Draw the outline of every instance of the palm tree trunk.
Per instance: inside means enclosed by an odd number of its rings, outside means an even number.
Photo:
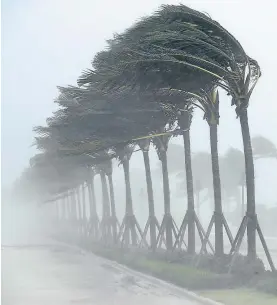
[[[83,217],[83,221],[85,222],[87,221],[86,210],[86,205],[85,190],[85,183],[83,183],[82,186],[82,207]]]
[[[135,224],[132,220],[133,216],[134,216],[133,211],[132,197],[131,190],[130,178],[129,161],[130,160],[126,159],[124,160],[123,161],[123,165],[125,181],[126,193],[126,219],[127,223],[126,238],[127,236],[126,242],[128,245],[129,234],[129,230],[131,231],[132,245],[136,245],[137,243],[136,233],[135,228]]]
[[[80,223],[82,219],[81,206],[81,200],[80,193],[80,189],[78,186],[76,189],[77,202],[78,212],[78,220]]]
[[[70,218],[70,197],[67,191],[66,196],[66,218],[69,222]]]
[[[64,221],[66,217],[66,204],[65,200],[66,200],[64,196],[61,200],[62,210],[62,220]]]
[[[245,191],[244,193],[245,189],[244,184],[242,184],[241,189],[241,217],[244,217],[245,213]]]
[[[94,183],[94,175],[92,175],[91,179],[87,181],[88,186],[89,206],[89,220],[91,229],[91,233],[93,237],[93,238],[97,239],[99,235],[99,227],[97,211],[96,205],[96,201]]]
[[[73,201],[72,192],[70,192],[69,195],[69,205],[70,219],[72,223],[74,219],[74,214]]]
[[[149,156],[149,152],[150,151],[147,150],[143,151],[143,155],[145,168],[146,180],[147,187],[148,201],[149,210],[150,230],[150,246],[152,250],[155,250],[156,246],[156,231],[155,216],[154,199],[152,182]]]
[[[184,145],[185,161],[186,176],[187,196],[187,207],[189,215],[188,224],[188,253],[190,254],[194,254],[195,252],[195,225],[194,216],[195,212],[194,199],[193,175],[192,174],[191,152],[190,141],[190,132],[188,128],[183,134]]]
[[[167,157],[167,153],[165,150],[161,150],[160,153],[160,158],[162,165],[163,181],[164,201],[164,207],[166,226],[166,248],[168,249],[172,249],[173,245],[172,230],[172,223],[170,207],[170,190],[169,181],[168,170]]]
[[[223,232],[222,211],[221,187],[220,173],[219,168],[218,145],[217,124],[210,124],[210,140],[211,158],[212,164],[213,182],[214,198],[215,232],[215,256],[222,256],[224,252]]]
[[[71,198],[71,206],[72,220],[75,222],[77,219],[77,209],[76,200],[75,191],[72,191]]]
[[[196,199],[196,212],[199,219],[201,219],[200,210],[200,191],[198,188],[196,191],[196,197],[195,195]]]
[[[88,181],[88,187],[89,205],[89,212],[91,221],[96,221],[97,212],[96,203],[95,191],[94,184],[94,177],[93,175],[91,181]]]
[[[86,209],[86,205],[85,188],[85,183],[82,183],[81,187],[82,203],[82,220],[81,229],[82,234],[86,236],[87,232],[87,222]]]
[[[102,217],[102,223],[104,226],[104,238],[107,240],[109,240],[111,236],[110,216],[110,206],[108,190],[107,182],[106,177],[106,175],[101,169],[100,174],[101,181],[102,187],[102,206],[103,210]]]
[[[256,259],[256,223],[255,198],[255,181],[254,164],[250,133],[248,121],[248,116],[247,109],[244,109],[240,114],[240,119],[241,129],[243,141],[245,160],[246,187],[247,191],[247,214],[250,220],[247,227],[248,257],[250,259]]]
[[[112,174],[109,174],[108,177],[110,193],[111,208],[112,222],[113,235],[114,243],[116,243],[117,237],[117,223],[116,212],[115,203],[114,188],[113,183]]]
[[[73,230],[74,230],[78,229],[77,216],[77,206],[76,201],[75,190],[73,190],[71,196],[71,204],[72,220],[72,226]]]
[[[59,220],[60,216],[59,209],[60,211],[59,206],[59,200],[57,200],[57,202],[56,200],[54,204],[55,206],[55,217],[57,221]]]

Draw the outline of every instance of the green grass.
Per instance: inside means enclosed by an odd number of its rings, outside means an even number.
[[[118,251],[106,249],[101,249],[97,248],[94,252],[99,255],[118,262],[136,270],[149,274],[182,287],[194,290],[205,289],[216,289],[220,287],[225,288],[234,285],[232,276],[216,274],[209,271],[208,270],[198,269],[187,265],[175,263],[169,263],[165,261],[154,259],[152,259],[131,253],[132,254],[124,254],[118,250]]]
[[[163,261],[159,261],[151,259],[145,258],[141,258],[135,260],[131,262],[131,266],[132,265],[157,276],[173,281],[181,286],[185,286],[195,284],[200,281],[208,281],[220,278],[220,276],[205,270],[201,270],[188,266],[180,264],[171,264]]]
[[[229,290],[210,290],[200,291],[199,294],[203,296],[214,300],[222,303],[226,305],[277,305],[277,296],[249,289],[231,289]]]
[[[146,257],[140,254],[122,252],[121,250],[113,250],[106,248],[97,248],[92,251],[96,254],[118,262],[131,268],[153,276],[190,290],[196,291],[201,295],[211,299],[222,303],[226,305],[277,305],[277,295],[271,294],[241,286],[234,277],[226,274],[217,274],[207,270],[197,269],[194,267],[182,264],[175,263],[171,263],[158,259]]]

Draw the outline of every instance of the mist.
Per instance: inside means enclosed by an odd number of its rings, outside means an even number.
[[[179,4],[180,0],[103,1],[77,0],[22,1],[4,0],[2,4],[2,22],[1,163],[1,204],[2,304],[9,305],[123,304],[140,305],[144,303],[185,305],[210,304],[214,301],[227,305],[271,305],[277,302],[277,280],[276,276],[277,258],[277,143],[276,122],[277,106],[274,93],[277,45],[275,37],[276,11],[273,1],[265,3],[249,1],[180,1],[185,5],[208,14],[230,32],[240,43],[250,57],[256,60],[260,67],[261,74],[247,108],[253,151],[255,187],[254,213],[255,237],[251,239],[251,223],[247,209],[247,189],[245,180],[244,147],[240,122],[231,98],[223,89],[219,88],[218,151],[222,214],[229,228],[220,223],[223,230],[223,252],[218,257],[215,222],[208,237],[209,224],[216,215],[209,124],[199,107],[194,107],[190,129],[191,153],[194,191],[193,196],[195,221],[184,232],[180,230],[188,210],[184,148],[184,135],[170,134],[167,155],[170,205],[169,214],[166,207],[163,171],[152,136],[149,154],[153,191],[155,226],[154,244],[152,238],[149,193],[142,150],[131,136],[130,145],[134,145],[129,164],[131,201],[126,191],[128,187],[122,161],[116,152],[111,162],[115,204],[115,216],[112,209],[109,174],[101,168],[102,163],[74,164],[72,172],[62,158],[53,160],[49,157],[55,149],[45,149],[37,140],[42,135],[32,130],[36,126],[49,126],[49,118],[57,118],[57,110],[73,109],[59,105],[60,87],[77,86],[77,79],[89,67],[96,53],[108,49],[108,41],[115,38],[114,33],[121,33],[143,17],[151,15],[162,4]],[[256,149],[263,151],[263,144],[254,147],[252,139],[265,138],[274,150],[258,155]],[[44,170],[33,161],[37,156],[50,158]],[[99,172],[103,174],[107,182],[107,198]],[[170,229],[162,223],[167,216],[172,220]],[[77,128],[76,139],[84,137],[81,129]],[[240,156],[236,160],[229,158],[230,151]],[[88,179],[83,170],[96,174]],[[78,169],[84,176],[76,179]],[[113,132],[111,127],[107,138],[112,138]],[[95,202],[91,197],[93,182]],[[81,98],[76,108],[83,106]],[[242,226],[244,230],[242,241],[240,237]],[[191,242],[193,233],[195,245]],[[264,237],[263,245],[260,231]]]

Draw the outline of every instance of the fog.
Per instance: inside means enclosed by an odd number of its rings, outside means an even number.
[[[2,47],[1,138],[2,214],[2,265],[3,295],[2,300],[4,305],[35,304],[128,304],[131,297],[134,305],[146,302],[164,304],[201,304],[192,298],[174,289],[119,268],[113,264],[80,249],[57,241],[54,237],[58,231],[53,222],[57,212],[56,203],[28,202],[11,193],[13,183],[29,164],[29,160],[36,152],[33,142],[34,134],[31,129],[37,125],[44,125],[46,119],[57,109],[53,101],[58,93],[56,86],[76,85],[76,79],[84,69],[88,68],[94,55],[106,46],[106,40],[112,38],[113,33],[121,32],[141,17],[150,14],[162,3],[178,4],[180,0],[175,1],[147,0],[136,1],[124,0],[111,1],[69,0],[50,0],[46,1],[30,0],[3,0],[2,5]],[[277,53],[276,30],[276,10],[274,1],[268,1],[263,8],[260,2],[236,0],[230,1],[181,1],[184,4],[208,13],[225,27],[238,39],[249,54],[260,63],[262,74],[249,105],[249,119],[251,136],[262,135],[277,145],[276,121],[277,105],[274,96],[274,85],[277,63],[274,59]],[[273,158],[255,160],[256,203],[259,220],[274,261],[277,266],[277,224],[273,220],[277,212],[277,160]],[[222,92],[220,99],[219,151],[221,157],[230,148],[243,149],[240,125],[229,98]],[[130,172],[134,213],[143,230],[148,217],[148,203],[142,152],[138,151],[133,153],[130,163]],[[184,158],[176,160],[179,171],[170,171],[171,213],[179,228],[187,207],[185,188],[180,187],[180,173],[184,173]],[[192,157],[200,152],[209,152],[209,130],[201,112],[195,110],[191,130],[191,141]],[[153,146],[150,152],[156,218],[161,222],[164,214],[162,177],[160,163]],[[122,166],[115,160],[113,166],[116,212],[120,223],[125,213],[125,186]],[[242,216],[234,199],[229,202],[223,200],[224,211],[233,235],[237,232]],[[198,215],[202,224],[206,230],[212,215],[212,200],[203,200]],[[102,218],[102,195],[100,178],[98,174],[95,179],[96,199],[98,215]],[[257,254],[269,268],[260,242],[257,238]],[[169,143],[182,146],[182,138],[172,138]],[[89,216],[88,194],[86,190],[87,220]],[[225,252],[231,248],[225,235]],[[246,253],[245,239],[240,252]],[[131,285],[130,277],[135,279]],[[201,244],[198,238],[197,247]]]
[[[104,305],[117,304],[129,304],[131,297],[133,305],[138,305],[148,302],[161,305],[172,304],[176,305],[183,304],[192,305],[203,304],[198,302],[198,297],[178,288],[124,268],[116,263],[94,256],[90,252],[84,251],[77,247],[67,245],[52,238],[58,228],[52,226],[56,208],[50,205],[41,207],[36,204],[10,203],[2,205],[2,244],[1,248],[2,264],[2,290],[1,297],[3,305],[43,305],[94,304]]]
[[[36,204],[32,203],[8,202],[3,202],[2,207],[2,245],[5,246],[30,245],[43,244],[47,236],[46,227],[46,221],[47,215],[42,214],[46,212],[41,207]]]

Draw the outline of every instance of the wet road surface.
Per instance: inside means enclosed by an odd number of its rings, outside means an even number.
[[[100,305],[125,305],[129,304],[136,305],[154,304],[165,305],[195,305],[200,304],[189,298],[187,298],[181,293],[148,280],[119,269],[113,263],[78,249],[68,247],[61,245],[44,245],[24,246],[22,245],[18,247],[2,247],[2,305],[66,305],[70,304],[81,305],[95,304]]]

